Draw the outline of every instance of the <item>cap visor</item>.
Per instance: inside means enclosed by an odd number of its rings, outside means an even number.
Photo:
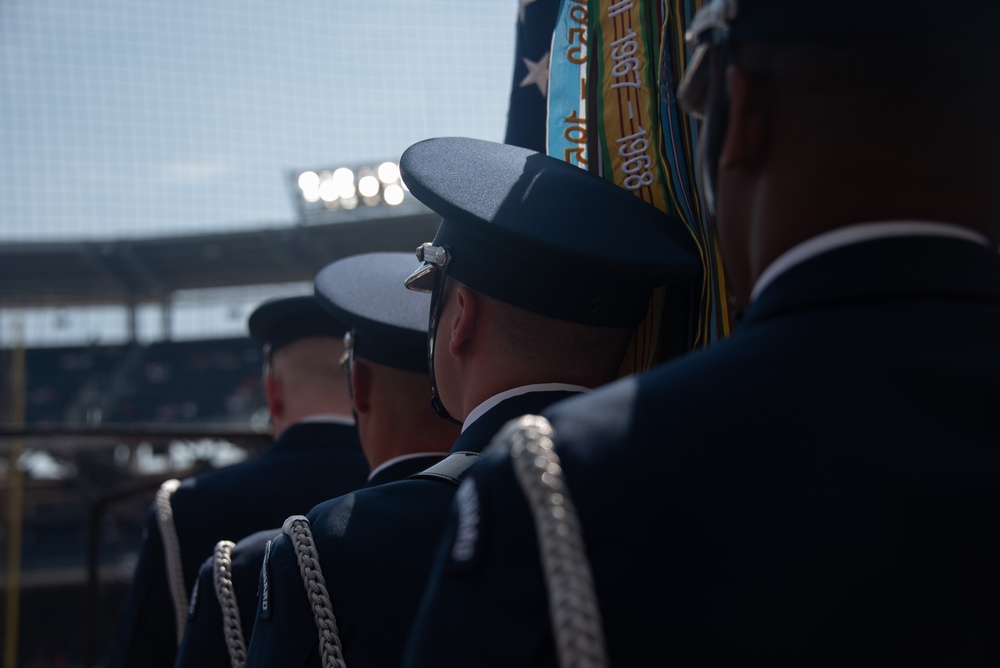
[[[433,273],[438,267],[435,265],[425,262],[408,277],[404,280],[404,285],[407,289],[419,292],[431,293],[433,289]]]

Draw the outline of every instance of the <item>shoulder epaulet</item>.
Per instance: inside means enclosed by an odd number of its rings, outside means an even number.
[[[467,451],[459,451],[450,454],[445,458],[424,470],[410,476],[413,479],[429,479],[438,480],[456,485],[460,484],[470,467],[482,457],[482,453]]]

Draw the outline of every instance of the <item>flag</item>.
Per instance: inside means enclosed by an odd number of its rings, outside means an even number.
[[[636,330],[621,375],[644,370],[664,361],[726,337],[730,329],[728,289],[713,227],[702,204],[694,176],[698,125],[677,105],[676,90],[690,53],[683,34],[703,0],[519,0],[514,69],[505,142],[545,153],[603,176],[679,221],[687,228],[701,251],[704,274],[700,285],[658,290],[645,320]]]
[[[702,4],[702,0],[669,0],[665,18],[662,22],[662,43],[660,55],[659,87],[660,93],[660,120],[664,137],[664,157],[667,167],[667,179],[671,192],[671,198],[678,206],[678,215],[690,229],[701,251],[704,274],[698,301],[699,322],[693,347],[705,347],[729,335],[732,327],[729,292],[714,226],[699,196],[695,175],[695,148],[697,144],[698,122],[680,108],[677,99],[677,88],[687,65],[690,49],[685,42],[685,33],[692,19]]]
[[[518,0],[518,8],[515,41],[515,54],[512,81],[504,143],[518,146],[539,152],[546,153],[546,121],[549,90],[549,65],[552,37],[560,0]]]
[[[549,155],[589,170],[597,166],[588,160],[588,147],[591,142],[588,108],[590,95],[588,82],[589,54],[588,0],[564,0],[559,6],[553,34],[550,61],[549,95],[547,117],[547,150]]]
[[[622,372],[640,371],[725,337],[730,330],[728,289],[713,226],[702,203],[694,175],[698,125],[677,103],[676,91],[691,51],[685,40],[685,31],[703,2],[699,0],[586,0],[588,57],[586,93],[587,99],[587,167],[635,194],[685,226],[702,253],[703,281],[689,289],[670,286],[658,290],[646,319],[637,329]],[[583,4],[583,0],[562,0],[563,11]],[[550,96],[550,109],[559,103]],[[550,137],[553,119],[549,117]]]

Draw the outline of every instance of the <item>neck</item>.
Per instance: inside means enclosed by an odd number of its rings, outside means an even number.
[[[370,414],[359,418],[359,433],[362,446],[371,471],[390,460],[405,455],[435,452],[446,452],[460,433],[458,426],[441,419],[427,406],[420,406],[420,416],[415,418],[411,415],[405,418],[394,418],[390,416]]]
[[[860,223],[889,220],[916,220],[946,222],[964,227],[986,236],[994,246],[1000,246],[1000,232],[994,224],[1000,219],[1000,206],[984,194],[992,191],[988,188],[970,188],[965,181],[960,187],[945,187],[956,180],[941,181],[940,170],[920,164],[903,167],[877,163],[861,168],[831,163],[824,169],[818,160],[802,161],[781,171],[773,171],[760,179],[754,200],[749,208],[752,213],[746,245],[748,253],[746,275],[737,293],[742,302],[749,294],[749,288],[778,256],[799,243],[826,232]],[[887,178],[895,169],[895,177]]]
[[[541,369],[523,370],[519,373],[511,373],[507,370],[492,367],[468,373],[462,396],[461,417],[455,416],[464,422],[473,410],[494,396],[513,389],[533,385],[543,385],[558,384],[582,387],[591,389],[614,379],[594,378],[592,371],[588,374],[578,373],[571,369]]]

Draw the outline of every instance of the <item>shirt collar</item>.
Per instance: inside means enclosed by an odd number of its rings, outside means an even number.
[[[989,239],[982,234],[954,224],[926,221],[880,221],[847,226],[823,233],[797,244],[780,255],[760,274],[752,290],[750,301],[754,301],[764,289],[780,275],[797,264],[828,251],[852,244],[881,238],[911,236],[938,236],[964,239],[987,246],[991,245]]]
[[[296,422],[295,424],[308,423],[331,423],[342,424],[348,426],[355,426],[355,421],[353,417],[339,414],[315,414],[306,416]]]
[[[443,453],[437,452],[426,452],[422,453],[411,453],[394,457],[387,460],[370,471],[368,478],[370,482],[378,473],[392,465],[409,459],[430,457],[434,455],[439,456],[443,456]]]
[[[583,386],[560,383],[545,383],[543,384],[532,384],[510,389],[494,395],[474,408],[468,415],[462,425],[462,432],[469,426],[489,410],[503,401],[510,398],[533,392],[569,391],[576,392],[588,392],[592,389]]]

